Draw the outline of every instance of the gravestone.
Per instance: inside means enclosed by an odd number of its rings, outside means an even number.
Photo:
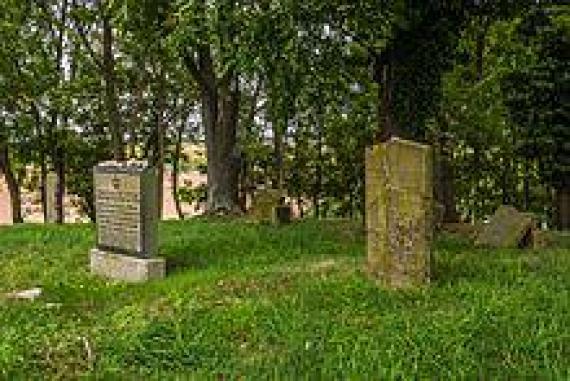
[[[0,225],[12,225],[12,217],[11,200],[9,191],[3,175],[0,173]]]
[[[417,286],[430,282],[430,249],[432,237],[433,191],[432,168],[433,159],[430,146],[395,138],[367,149],[366,154],[366,200],[367,252],[369,272],[385,286],[395,288]]]
[[[284,203],[284,198],[281,191],[277,189],[261,189],[253,196],[252,205],[250,209],[250,213],[251,218],[258,222],[281,223],[286,223],[290,221],[291,217],[291,210],[290,206]]]
[[[135,282],[165,277],[165,259],[156,258],[158,248],[157,243],[158,225],[157,182],[157,170],[143,161],[133,161],[121,162],[111,161],[102,163],[94,168],[94,183],[97,230],[97,247],[91,251],[91,270],[96,274],[115,279]]]
[[[519,212],[515,207],[503,205],[498,208],[488,224],[484,225],[476,240],[476,244],[480,246],[486,246],[496,248],[507,248],[526,247],[532,245],[532,240],[536,226],[534,218],[529,214]]]
[[[45,202],[46,208],[46,223],[53,223],[57,222],[56,194],[57,190],[57,183],[58,181],[56,173],[51,172],[46,175],[46,193],[45,191],[46,198]]]

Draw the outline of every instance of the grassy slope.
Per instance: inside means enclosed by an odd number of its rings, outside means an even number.
[[[35,302],[0,301],[0,379],[37,374],[68,378],[84,374],[107,376],[144,373],[161,379],[190,374],[223,374],[278,378],[354,376],[387,377],[437,376],[541,375],[556,378],[570,377],[570,253],[566,248],[543,251],[491,251],[476,249],[450,239],[440,241],[435,251],[437,278],[430,288],[409,293],[380,290],[363,275],[364,240],[354,227],[341,222],[308,222],[279,229],[236,222],[170,222],[161,226],[162,254],[169,259],[169,276],[164,280],[141,285],[123,285],[96,279],[87,273],[87,254],[94,241],[93,226],[25,226],[0,229],[0,292],[42,286],[45,294]]]

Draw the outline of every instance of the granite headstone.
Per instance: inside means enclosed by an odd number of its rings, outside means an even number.
[[[97,247],[91,251],[91,268],[94,273],[112,278],[129,281],[141,281],[165,277],[165,263],[163,259],[157,258],[158,218],[157,189],[157,170],[144,161],[133,161],[121,162],[111,161],[102,163],[94,168],[95,209],[97,222]]]

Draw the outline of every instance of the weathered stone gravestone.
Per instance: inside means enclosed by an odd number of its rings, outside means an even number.
[[[252,201],[252,205],[250,209],[250,215],[252,219],[258,222],[281,223],[286,223],[290,221],[291,217],[291,208],[283,202],[284,198],[281,191],[277,189],[262,189],[256,193]]]
[[[367,149],[366,156],[366,214],[368,267],[371,274],[379,279],[382,284],[389,287],[397,288],[422,285],[430,281],[430,249],[432,237],[433,190],[432,169],[432,154],[429,146],[397,138],[393,138],[386,142]]]
[[[57,222],[56,194],[57,190],[57,183],[58,181],[56,173],[51,172],[47,174],[46,181],[46,193],[45,191],[46,198],[45,202],[46,208],[46,223],[53,223]]]
[[[0,225],[8,225],[12,224],[12,220],[11,201],[10,195],[7,184],[5,183],[4,176],[0,173]]]
[[[156,169],[141,161],[115,162],[103,162],[94,168],[94,184],[97,227],[97,247],[91,251],[90,263],[92,272],[109,278],[135,282],[165,277],[165,260],[155,257],[158,249],[157,243],[158,227],[157,176]]]
[[[520,213],[515,207],[502,205],[498,208],[488,224],[483,227],[476,240],[476,245],[498,248],[512,248],[529,246],[533,244],[534,231],[536,227],[536,223],[533,217],[529,214],[525,213]]]

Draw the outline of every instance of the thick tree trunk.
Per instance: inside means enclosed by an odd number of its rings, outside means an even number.
[[[238,187],[239,157],[236,146],[237,112],[238,103],[236,94],[228,87],[220,89],[218,97],[218,91],[213,92],[209,91],[202,92],[203,117],[206,133],[206,144],[208,163],[207,173],[208,193],[207,209],[209,213],[232,213],[239,210],[238,199]]]
[[[114,160],[123,160],[125,155],[123,137],[123,130],[121,124],[115,87],[116,83],[113,50],[113,31],[109,15],[104,15],[103,20],[103,76],[105,84],[105,104],[108,116],[109,124],[111,132],[111,141],[113,156]]]
[[[559,230],[570,230],[570,186],[559,187],[555,192],[556,214],[556,228]]]
[[[223,78],[217,78],[215,73],[211,50],[208,45],[200,45],[195,57],[186,52],[183,57],[187,67],[199,85],[202,105],[202,121],[205,128],[207,159],[207,180],[208,192],[207,209],[209,214],[219,214],[239,213],[239,173],[241,157],[237,147],[237,128],[239,105],[238,75],[230,69]]]

